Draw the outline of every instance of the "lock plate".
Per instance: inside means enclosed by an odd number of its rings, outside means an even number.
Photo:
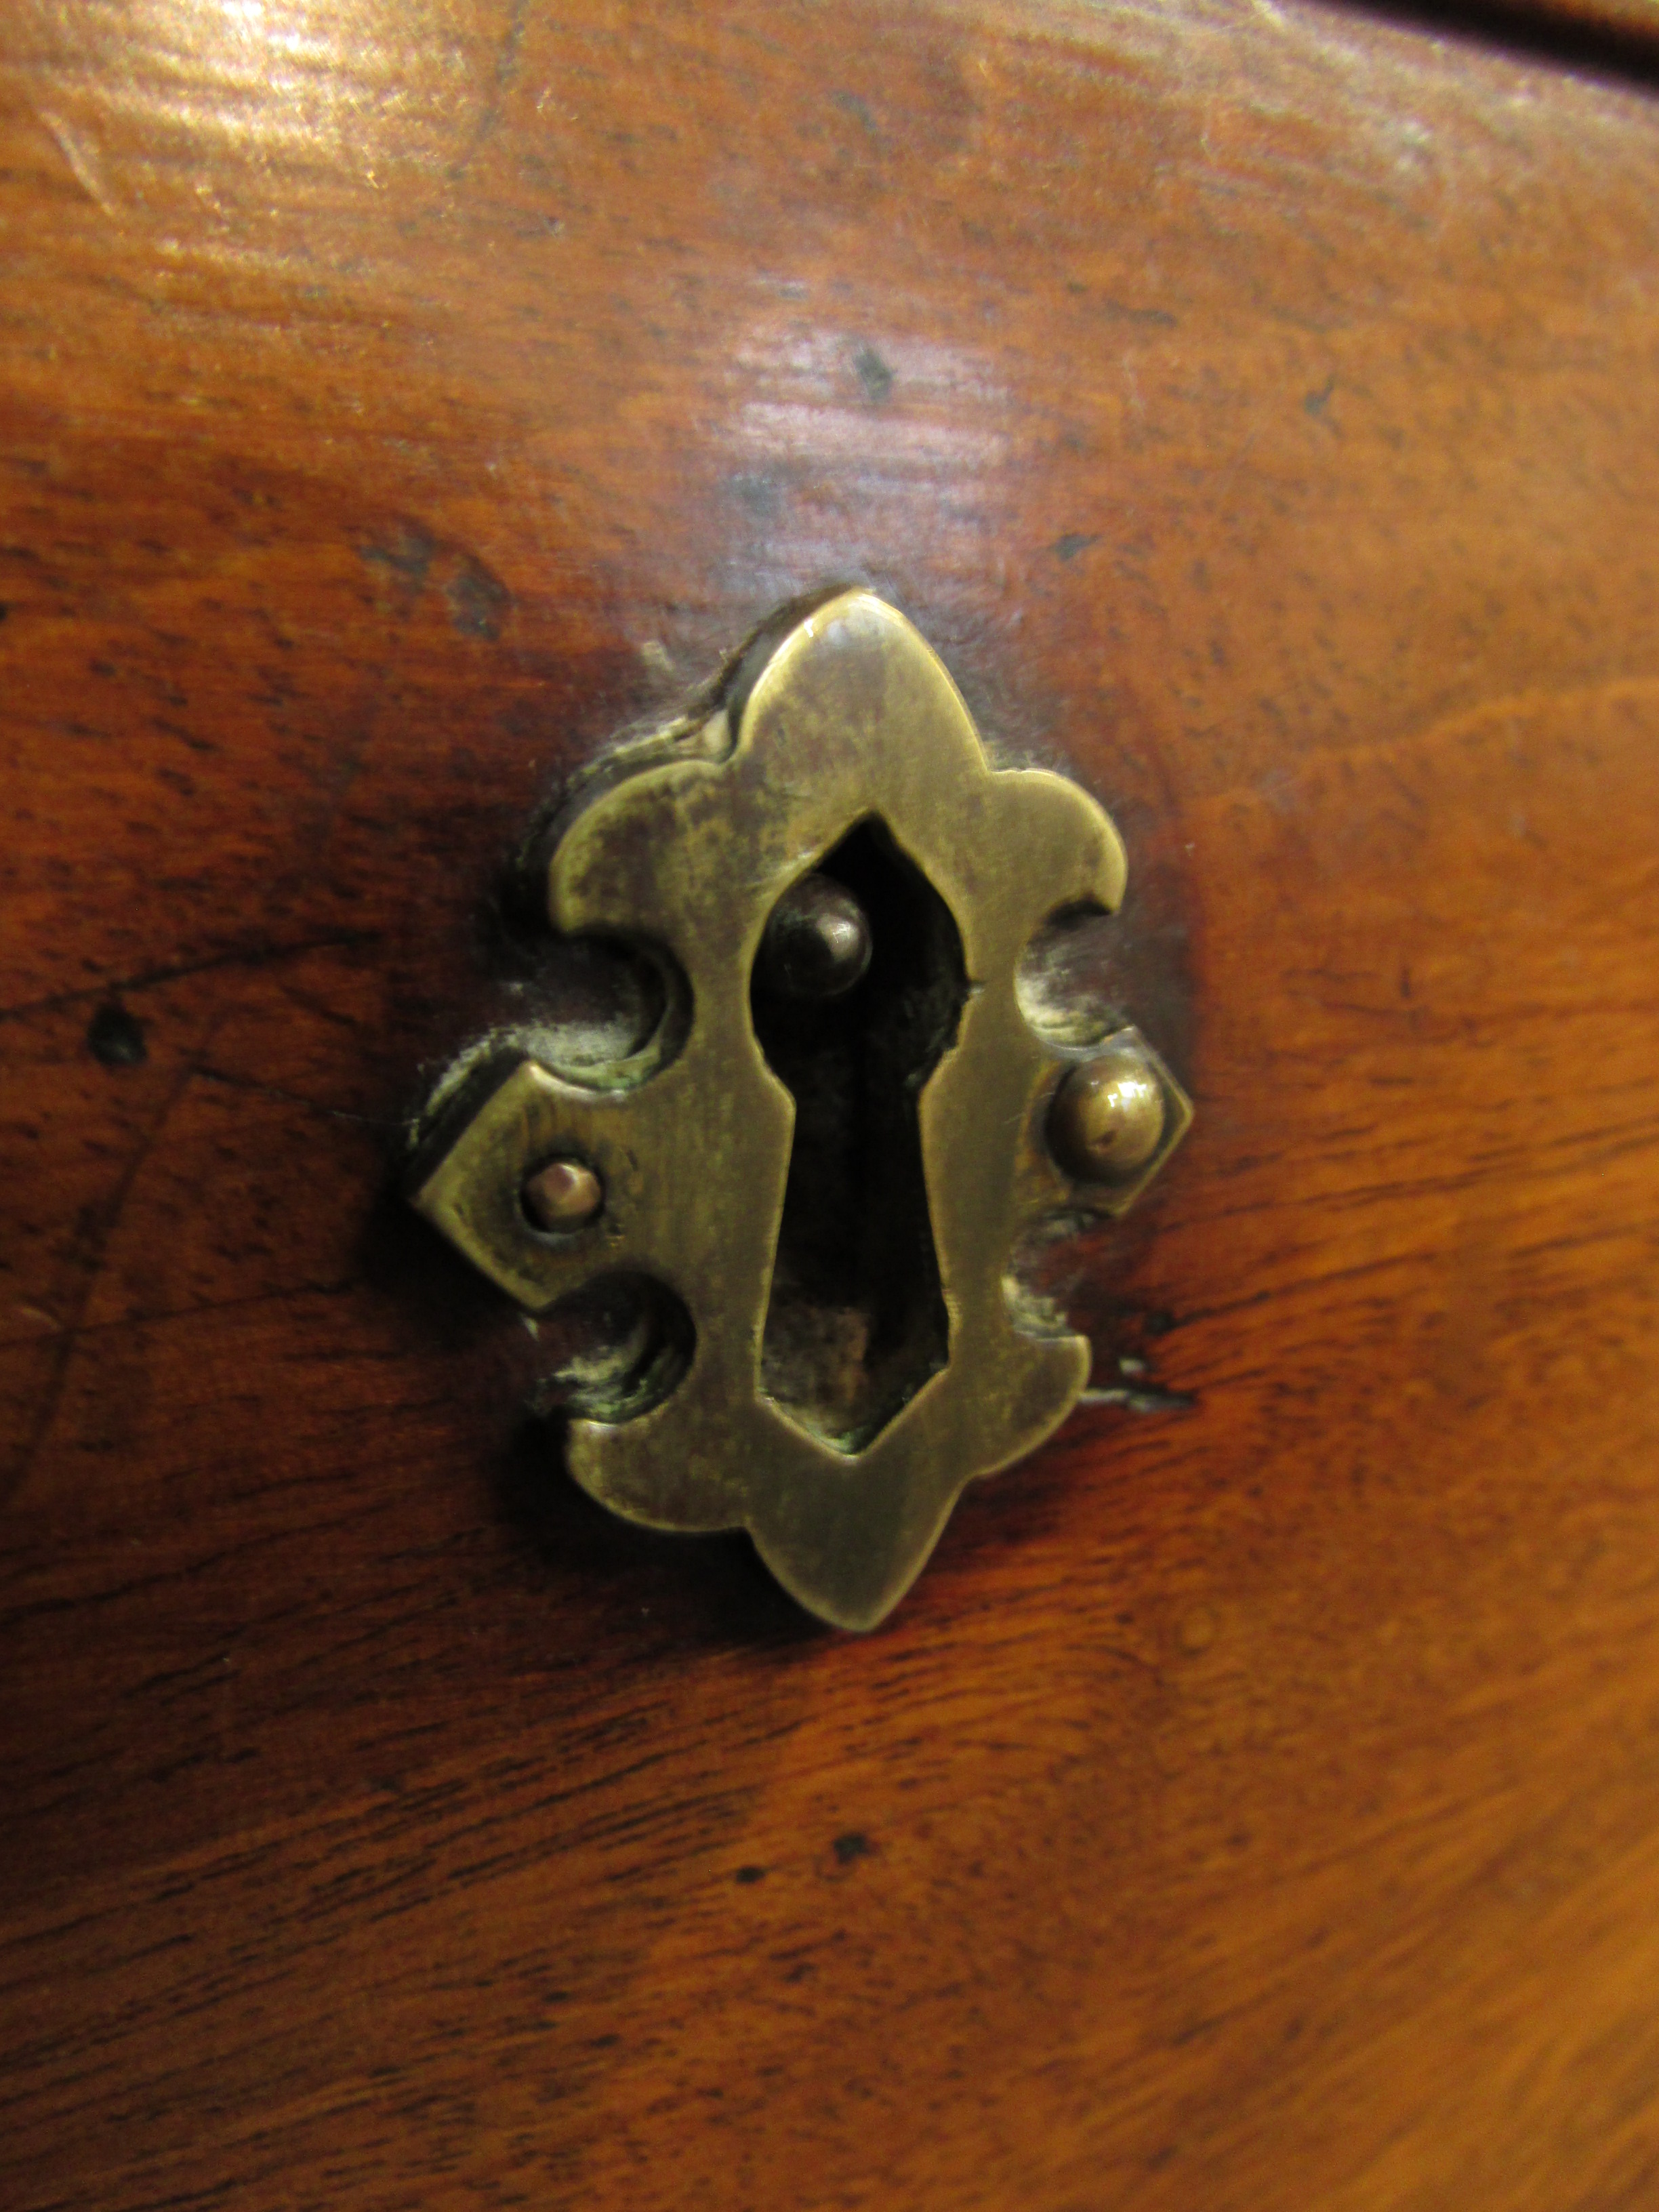
[[[1042,924],[1066,908],[1115,908],[1126,883],[1124,849],[1107,812],[1074,783],[1043,769],[994,769],[950,675],[910,623],[870,592],[833,598],[746,658],[725,700],[678,736],[592,783],[562,823],[546,868],[546,911],[554,928],[643,947],[668,976],[664,1018],[647,1046],[580,1079],[520,1048],[472,1057],[466,1082],[441,1087],[410,1177],[413,1204],[532,1316],[611,1274],[644,1277],[665,1291],[684,1322],[676,1358],[660,1346],[601,1419],[579,1415],[568,1426],[569,1471],[592,1496],[629,1519],[665,1530],[746,1528],[777,1578],[813,1613],[842,1628],[869,1629],[885,1616],[922,1568],[963,1486],[1028,1454],[1066,1417],[1088,1379],[1090,1347],[1023,1301],[1009,1274],[1015,1246],[1045,1216],[1122,1211],[1166,1160],[1192,1118],[1181,1085],[1134,1030],[1117,1030],[1107,1042],[1133,1063],[1141,1115],[1130,1172],[1067,1173],[1048,1140],[1056,1095],[1085,1056],[1051,1043],[1026,1020],[1016,984],[1021,957]],[[896,928],[919,939],[923,894],[941,903],[958,948],[936,963],[932,1058],[894,1079],[896,1129],[910,1115],[921,1191],[903,1246],[920,1286],[904,1310],[934,1313],[933,1352],[890,1363],[885,1397],[850,1426],[791,1398],[767,1340],[796,1143],[812,1119],[768,1058],[756,1020],[756,961],[778,902],[860,833],[881,865],[922,884]],[[574,1164],[586,1212],[567,1222],[526,1210],[526,1184],[546,1162]],[[921,969],[900,973],[887,998],[896,1035],[933,988]]]

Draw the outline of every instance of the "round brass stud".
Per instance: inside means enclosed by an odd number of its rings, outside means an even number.
[[[1109,1045],[1100,1054],[1073,1068],[1060,1085],[1051,1104],[1048,1123],[1048,1141],[1056,1158],[1067,1173],[1079,1181],[1100,1182],[1122,1181],[1143,1167],[1154,1154],[1164,1133],[1166,1109],[1162,1085],[1139,1052],[1130,1047]]]
[[[589,1224],[598,1214],[603,1204],[603,1189],[597,1174],[583,1161],[572,1158],[558,1158],[546,1164],[526,1180],[521,1191],[524,1210],[534,1226],[549,1234],[568,1234]]]
[[[824,874],[814,873],[801,878],[781,896],[768,921],[761,954],[763,977],[774,990],[788,998],[822,1000],[841,996],[862,980],[872,957],[872,939],[869,920],[860,901],[843,885]]]

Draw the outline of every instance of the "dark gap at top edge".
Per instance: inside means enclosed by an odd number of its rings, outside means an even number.
[[[1620,7],[1576,6],[1564,0],[1325,0],[1323,3],[1345,15],[1364,17],[1419,33],[1431,33],[1648,90],[1659,88],[1659,3],[1651,9],[1651,23]]]

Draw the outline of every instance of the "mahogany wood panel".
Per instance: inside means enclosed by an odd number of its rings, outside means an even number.
[[[0,120],[0,685],[6,1494],[0,1636],[0,2195],[19,2212],[173,2206],[1092,2207],[1160,2212],[1615,2212],[1659,2194],[1659,122],[1639,89],[1291,2],[1093,9],[275,0],[260,9],[110,4],[8,11]],[[888,591],[939,645],[997,743],[1080,774],[1125,830],[1133,884],[1107,973],[1196,1095],[1195,1133],[1141,1212],[1052,1264],[1098,1338],[1103,1385],[1139,1360],[1148,1411],[1088,1409],[1043,1455],[974,1492],[893,1625],[865,1641],[810,1632],[737,1541],[651,1540],[587,1508],[520,1416],[541,1347],[388,1195],[395,1133],[426,1067],[538,984],[490,921],[496,867],[532,807],[621,720],[660,708],[786,596],[849,577]]]

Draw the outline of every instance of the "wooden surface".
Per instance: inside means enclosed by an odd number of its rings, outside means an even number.
[[[1615,2212],[1659,2195],[1659,120],[1638,88],[1290,0],[1149,9],[283,5],[107,4],[8,13],[0,141],[4,1348],[0,2195],[10,2208],[884,2207],[1162,2212]],[[434,1061],[511,1000],[489,889],[531,807],[623,719],[653,711],[789,593],[854,576],[889,592],[936,641],[999,742],[1081,774],[1125,830],[1133,882],[1112,974],[1198,1099],[1195,1134],[1142,1210],[1070,1262],[1108,1386],[1139,1358],[1158,1411],[1086,1410],[1039,1459],[972,1494],[891,1628],[862,1642],[809,1632],[737,1541],[650,1540],[590,1510],[520,1424],[538,1347],[387,1194],[389,1136]]]

